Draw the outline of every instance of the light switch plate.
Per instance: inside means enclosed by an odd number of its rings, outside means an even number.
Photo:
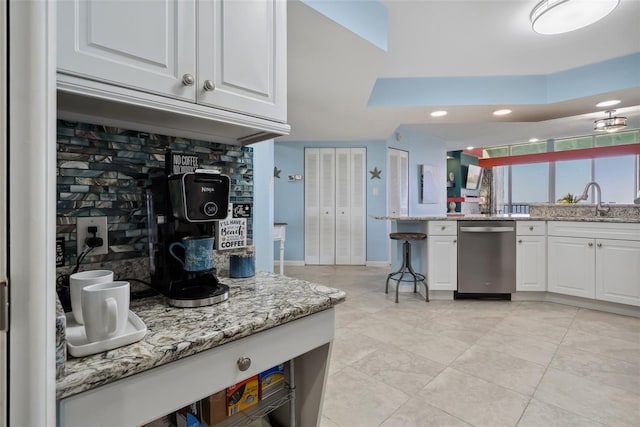
[[[79,255],[85,247],[85,239],[93,236],[88,231],[88,227],[97,225],[98,229],[96,236],[102,238],[103,242],[103,245],[92,250],[89,256],[108,254],[108,235],[107,216],[102,216],[100,217],[77,217],[77,226],[76,230],[77,238],[77,255]]]

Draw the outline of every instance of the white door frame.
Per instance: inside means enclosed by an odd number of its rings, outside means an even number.
[[[56,141],[55,136],[56,114],[56,62],[55,1],[34,1],[8,0],[9,25],[9,70],[8,101],[10,117],[9,128],[9,192],[8,217],[10,230],[8,270],[11,283],[11,306],[9,339],[9,425],[56,426],[55,375],[55,233],[56,201]]]
[[[7,52],[6,45],[7,35],[6,2],[2,1],[0,4],[0,33],[0,282],[6,281],[7,277],[6,264],[7,245],[6,236],[6,207],[7,203],[6,184],[7,180],[6,159],[6,142],[7,128],[6,124],[7,114],[6,82],[7,74]],[[7,395],[6,391],[8,372],[6,362],[6,332],[0,330],[0,427],[7,427]]]

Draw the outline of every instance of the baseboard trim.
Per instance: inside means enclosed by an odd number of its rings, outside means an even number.
[[[627,305],[610,302],[572,296],[546,292],[517,292],[512,295],[512,301],[552,302],[576,307],[589,309],[640,318],[640,307],[631,306]]]
[[[391,264],[389,262],[385,261],[366,261],[365,267],[390,267]]]

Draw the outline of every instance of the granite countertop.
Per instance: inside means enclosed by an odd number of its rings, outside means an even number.
[[[380,220],[393,220],[403,222],[446,220],[455,221],[469,221],[510,220],[527,221],[531,220],[540,221],[567,221],[590,222],[630,223],[640,223],[640,217],[633,218],[611,217],[574,217],[558,216],[554,217],[544,216],[532,216],[524,214],[506,214],[502,215],[479,215],[429,216],[412,217],[408,216],[403,217],[389,216],[373,216],[372,218]]]
[[[66,375],[57,381],[56,392],[58,400],[150,369],[283,324],[332,307],[344,301],[347,295],[344,291],[284,276],[259,271],[254,277],[243,279],[220,278],[221,282],[230,286],[230,295],[227,301],[207,307],[181,309],[169,306],[165,298],[160,296],[131,301],[130,309],[144,321],[147,327],[147,334],[141,341],[109,351],[81,358],[71,358],[67,360],[65,369]]]

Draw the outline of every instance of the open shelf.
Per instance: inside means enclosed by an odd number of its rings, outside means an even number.
[[[289,384],[285,383],[281,389],[264,399],[254,406],[246,409],[214,425],[213,427],[243,427],[249,425],[254,421],[266,415],[289,402],[294,398],[295,390],[289,387]]]

